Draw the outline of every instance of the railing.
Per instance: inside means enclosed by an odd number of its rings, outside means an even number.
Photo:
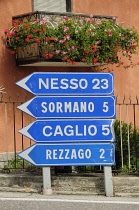
[[[27,125],[35,119],[31,117],[17,109],[20,104],[29,99],[29,96],[25,95],[26,96],[21,96],[18,94],[14,97],[9,94],[5,94],[0,96],[0,114],[1,112],[0,121],[0,167],[2,170],[8,170],[14,169],[18,170],[19,168],[26,169],[28,164],[24,161],[17,158],[17,153],[23,150],[33,144],[34,142],[25,137],[18,133],[18,130]],[[132,100],[130,97],[125,99],[125,96],[123,100],[118,99],[116,106],[117,119],[115,126],[115,131],[117,143],[116,144],[116,166],[113,167],[113,172],[116,173],[124,172],[125,173],[135,173],[139,171],[139,130],[138,132],[139,124],[138,118],[139,114],[139,101],[137,96],[135,100]],[[104,168],[100,166],[83,166],[74,168],[79,172],[101,172]],[[60,172],[60,170],[57,171]]]
[[[39,19],[40,21],[44,18],[50,19],[48,20],[51,22],[55,22],[61,17],[69,17],[74,19],[75,18],[78,16],[79,17],[82,19],[84,19],[88,17],[89,19],[90,15],[79,13],[71,13],[67,12],[63,13],[53,12],[41,11],[37,11],[35,12],[29,13],[16,16],[13,16],[13,21],[19,21],[19,22],[24,20],[25,19],[30,20],[28,21],[33,20]],[[113,16],[96,15],[93,15],[94,22],[95,21],[99,19],[112,19]]]

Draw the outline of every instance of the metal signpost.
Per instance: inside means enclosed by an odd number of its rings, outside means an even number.
[[[38,119],[18,131],[37,143],[17,154],[22,158],[35,165],[36,166],[43,166],[43,194],[52,194],[50,175],[50,166],[68,166],[91,165],[104,165],[105,190],[107,196],[113,196],[113,185],[112,180],[111,165],[115,165],[115,151],[114,118],[116,117],[115,108],[115,96],[110,96],[114,94],[113,86],[113,73],[54,73],[36,72],[38,73],[33,73],[16,83],[19,86],[37,96],[19,106],[18,108],[33,117]]]

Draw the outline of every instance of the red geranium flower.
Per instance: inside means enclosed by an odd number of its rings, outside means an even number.
[[[94,21],[92,20],[87,20],[89,21],[87,22],[94,23]]]
[[[114,54],[113,58],[117,58],[119,56],[115,55]]]
[[[97,46],[95,45],[91,47],[94,49],[96,49]]]
[[[49,40],[57,41],[56,40],[58,39],[51,37],[53,38],[49,38]],[[46,36],[46,38],[47,38],[47,37]]]
[[[83,62],[87,59],[83,58],[82,58],[81,62],[82,60]]]
[[[32,37],[34,35],[30,34],[28,35],[26,36],[28,37]]]
[[[71,65],[76,65],[77,63],[73,61],[71,61]]]
[[[132,45],[133,49],[134,48],[138,47],[136,45]]]
[[[67,57],[63,57],[64,60],[67,60],[69,58]]]
[[[19,25],[17,23],[13,23],[14,27],[18,27]]]
[[[28,38],[26,38],[25,41],[28,42],[31,40]]]
[[[44,39],[47,41],[50,39],[47,37]]]
[[[49,54],[49,57],[53,57],[53,54]]]
[[[24,24],[24,27],[28,27],[28,24]]]
[[[36,43],[40,43],[40,38],[36,38],[35,41]]]
[[[11,54],[15,54],[16,52],[15,51],[11,51]]]
[[[98,58],[94,58],[93,62],[96,63],[98,60]]]

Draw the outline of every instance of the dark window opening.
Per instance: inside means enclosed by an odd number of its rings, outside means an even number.
[[[32,3],[33,11],[41,11],[56,12],[72,12],[72,0],[32,0]]]

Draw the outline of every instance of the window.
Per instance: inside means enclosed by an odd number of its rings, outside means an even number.
[[[56,12],[71,12],[71,0],[33,0],[33,11],[41,11]]]

